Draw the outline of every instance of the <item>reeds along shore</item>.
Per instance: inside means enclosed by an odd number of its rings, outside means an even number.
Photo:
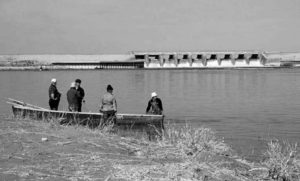
[[[212,130],[208,128],[193,128],[187,125],[179,130],[172,127],[168,127],[160,139],[155,142],[148,142],[146,147],[140,147],[137,155],[144,155],[155,160],[166,160],[160,165],[151,166],[131,165],[130,168],[122,166],[117,167],[120,171],[116,174],[121,178],[130,178],[133,180],[139,180],[143,178],[151,179],[162,172],[167,174],[167,180],[237,180],[274,180],[291,181],[300,179],[300,158],[297,152],[297,144],[293,145],[285,142],[281,143],[277,140],[273,140],[268,143],[268,148],[265,154],[265,161],[258,163],[252,163],[244,160],[234,153],[232,149],[221,139],[217,138]],[[157,179],[161,179],[159,176]]]
[[[268,143],[268,148],[265,154],[265,160],[260,163],[253,163],[242,159],[221,139],[217,138],[212,130],[208,128],[193,128],[188,125],[181,128],[170,126],[154,140],[150,141],[139,133],[135,134],[131,132],[127,134],[110,126],[100,129],[91,129],[80,126],[64,126],[53,120],[45,120],[45,122],[38,122],[33,120],[5,119],[0,123],[3,130],[1,135],[3,156],[9,164],[1,165],[0,173],[17,174],[21,179],[33,178],[37,180],[41,178],[56,179],[78,179],[93,180],[97,179],[108,180],[195,180],[207,181],[212,180],[222,181],[226,180],[230,181],[239,180],[249,181],[258,180],[273,180],[292,181],[300,179],[300,159],[297,146],[273,140]],[[13,153],[4,151],[10,147],[5,147],[12,143],[10,139],[22,146]],[[17,165],[13,165],[16,157],[22,161]],[[46,142],[41,141],[42,137],[49,138]]]

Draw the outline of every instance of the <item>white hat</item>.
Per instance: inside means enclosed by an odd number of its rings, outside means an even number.
[[[75,87],[75,82],[72,82],[70,86],[71,87]]]
[[[51,81],[51,83],[54,83],[58,81],[54,78],[52,78]]]
[[[156,97],[157,95],[157,93],[156,92],[152,92],[151,95],[151,97]]]

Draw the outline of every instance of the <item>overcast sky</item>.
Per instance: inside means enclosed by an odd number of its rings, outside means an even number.
[[[300,51],[300,0],[294,0],[0,0],[0,54],[39,54],[50,53],[67,54],[71,53],[82,54],[125,53],[129,51],[185,51],[218,50],[256,50],[279,51]]]

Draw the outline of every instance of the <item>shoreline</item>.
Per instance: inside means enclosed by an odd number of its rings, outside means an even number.
[[[289,62],[284,65],[277,65],[279,64],[274,65],[259,67],[204,67],[187,67],[167,68],[159,68],[155,67],[151,68],[146,68],[126,67],[109,67],[99,68],[95,67],[91,68],[75,68],[64,66],[57,67],[57,66],[8,66],[2,67],[0,65],[0,71],[60,71],[65,70],[74,71],[78,70],[83,71],[89,71],[93,70],[97,71],[106,70],[240,70],[242,69],[247,70],[247,69],[251,70],[257,69],[255,70],[266,69],[291,69],[300,68],[300,62],[293,63],[294,62]]]
[[[127,136],[125,132],[116,132],[108,128],[107,130],[93,130],[85,127],[77,126],[65,126],[59,125],[53,120],[48,120],[48,122],[40,122],[32,120],[21,120],[14,118],[1,118],[1,152],[0,177],[8,179],[32,179],[36,180],[47,179],[72,179],[129,180],[165,179],[168,180],[176,179],[195,180],[253,180],[266,178],[270,177],[270,170],[272,166],[266,161],[264,164],[245,161],[233,152],[227,144],[215,136],[215,134],[208,128],[193,129],[188,126],[179,130],[173,128],[169,128],[162,138],[154,142],[147,141],[140,135]],[[300,157],[295,153],[293,163],[300,169]],[[273,142],[271,146],[278,146],[277,142]],[[293,175],[300,176],[300,170]]]

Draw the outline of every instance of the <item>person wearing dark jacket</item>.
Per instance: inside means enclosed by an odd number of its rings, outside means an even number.
[[[79,96],[78,92],[75,87],[75,82],[73,82],[72,81],[71,86],[67,93],[67,98],[69,111],[74,112],[78,112],[78,104],[79,106],[78,99]]]
[[[75,86],[78,93],[78,112],[81,112],[82,110],[82,103],[86,102],[84,100],[85,93],[84,90],[81,86],[81,81],[80,79],[76,79],[75,82]]]
[[[160,98],[158,98],[158,96],[156,92],[153,92],[151,95],[151,99],[149,100],[148,105],[146,109],[146,113],[149,114],[163,115],[163,109],[162,102]]]
[[[57,85],[57,81],[54,77],[51,81],[51,84],[48,90],[49,98],[49,105],[51,110],[58,110],[58,108],[60,100],[61,95],[58,91],[56,85]]]

